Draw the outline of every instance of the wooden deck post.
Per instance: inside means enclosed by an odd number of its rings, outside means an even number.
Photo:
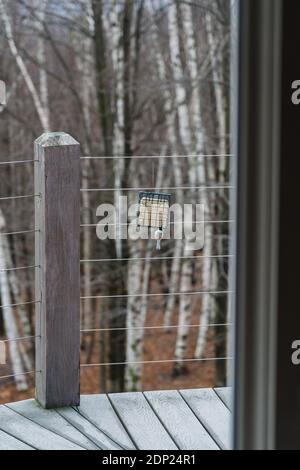
[[[35,141],[35,194],[39,194],[35,203],[35,227],[36,231],[35,246],[35,254],[36,274],[35,278],[36,316],[36,399],[45,408],[79,405],[80,395],[79,387],[80,337],[80,270],[79,249],[80,227],[80,145],[69,134],[59,133],[45,133]]]

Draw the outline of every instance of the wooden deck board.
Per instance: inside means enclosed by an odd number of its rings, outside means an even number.
[[[14,436],[18,439],[31,446],[36,449],[43,450],[83,450],[83,448],[75,444],[53,432],[48,430],[41,426],[22,416],[18,413],[5,406],[0,406],[0,429]]]
[[[81,397],[81,405],[77,407],[60,408],[53,410],[45,410],[39,406],[35,400],[27,400],[0,406],[0,449],[24,450],[36,449],[51,450],[70,449],[83,450],[87,449],[104,450],[136,449],[155,450],[185,450],[230,448],[230,417],[231,389],[216,389],[200,389],[194,390],[122,393],[105,395],[85,395]]]
[[[220,449],[191,410],[177,391],[158,391],[156,392],[145,392],[146,399],[147,399],[166,428],[172,436],[179,448],[183,450],[215,450]]]
[[[135,449],[134,445],[117,415],[114,410],[107,396],[103,394],[100,395],[96,394],[94,395],[85,395],[81,396],[80,406],[78,407],[78,411],[97,427],[99,426],[108,436],[120,443],[121,446],[125,449]]]
[[[118,415],[119,416],[138,449],[155,450],[173,450],[178,449],[175,443],[152,410],[142,393],[128,392],[130,393],[120,393],[110,394],[109,397]]]
[[[33,450],[33,448],[16,438],[0,430],[0,450]]]
[[[214,389],[217,394],[227,407],[228,409],[232,411],[232,392],[231,387],[220,387]]]
[[[218,396],[213,389],[203,388],[204,389],[190,390],[185,390],[179,391],[187,403],[205,427],[209,433],[215,440],[222,449],[230,449],[230,412],[228,409]]]
[[[54,432],[76,444],[90,450],[96,450],[97,446],[65,419],[55,410],[45,410],[33,399],[11,403],[6,406],[19,413],[23,416],[41,425],[49,430]]]
[[[120,450],[123,448],[115,442],[115,441],[111,439],[91,422],[74,409],[70,407],[64,408],[57,409],[57,413],[64,417],[74,428],[78,430],[91,440],[99,449],[106,450]]]

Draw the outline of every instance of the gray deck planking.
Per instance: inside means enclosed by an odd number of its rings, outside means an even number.
[[[223,402],[221,400],[213,389],[203,388],[204,389],[190,390],[181,390],[180,392],[183,397],[192,410],[205,427],[209,433],[215,440],[222,449],[230,449],[230,412]]]
[[[109,397],[117,413],[138,449],[145,450],[174,450],[178,449],[173,440],[163,426],[158,418],[153,412],[150,406],[142,393],[132,392],[125,393],[119,393],[109,394]]]
[[[170,391],[166,392],[156,391],[154,392],[145,392],[144,395],[151,405],[155,412],[174,439],[179,449],[186,450],[215,450],[220,449],[202,425],[177,391]]]
[[[114,440],[110,438],[92,423],[84,417],[75,409],[70,407],[64,408],[57,409],[57,412],[67,420],[71,424],[78,430],[91,440],[99,449],[106,450],[122,450],[122,447],[118,444]]]
[[[185,450],[230,448],[230,411],[231,389],[216,389],[206,389],[171,391],[118,393],[106,395],[82,395],[80,406],[45,410],[32,399],[0,406],[0,450],[44,449],[54,450],[117,449],[173,450],[180,449]]]
[[[94,395],[82,395],[81,397],[80,406],[77,408],[79,412],[91,422],[102,430],[110,437],[116,440],[125,449],[136,449],[119,418],[115,412],[107,396],[103,394],[96,394]]]
[[[69,440],[82,447],[89,450],[96,450],[98,447],[64,418],[55,410],[50,410],[44,409],[33,399],[16,402],[6,405],[11,409],[17,412],[21,415]]]
[[[36,449],[51,450],[83,450],[83,448],[47,429],[22,416],[18,413],[5,406],[0,406],[0,429],[14,436],[20,440]]]
[[[33,448],[16,438],[0,430],[0,450],[33,450]]]
[[[218,388],[213,389],[231,412],[232,410],[232,391],[231,387],[220,387]]]

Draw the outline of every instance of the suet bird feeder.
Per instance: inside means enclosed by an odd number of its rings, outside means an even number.
[[[168,224],[169,217],[170,199],[171,195],[167,194],[152,192],[140,192],[139,197],[138,226],[142,226],[154,229],[156,229],[154,235],[157,241],[156,248],[160,250],[160,242],[163,237],[163,232],[166,228]]]

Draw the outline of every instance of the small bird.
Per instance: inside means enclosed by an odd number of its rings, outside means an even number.
[[[155,231],[154,236],[157,241],[156,245],[156,249],[159,250],[161,249],[161,240],[163,236],[163,232],[161,228],[160,228]]]

